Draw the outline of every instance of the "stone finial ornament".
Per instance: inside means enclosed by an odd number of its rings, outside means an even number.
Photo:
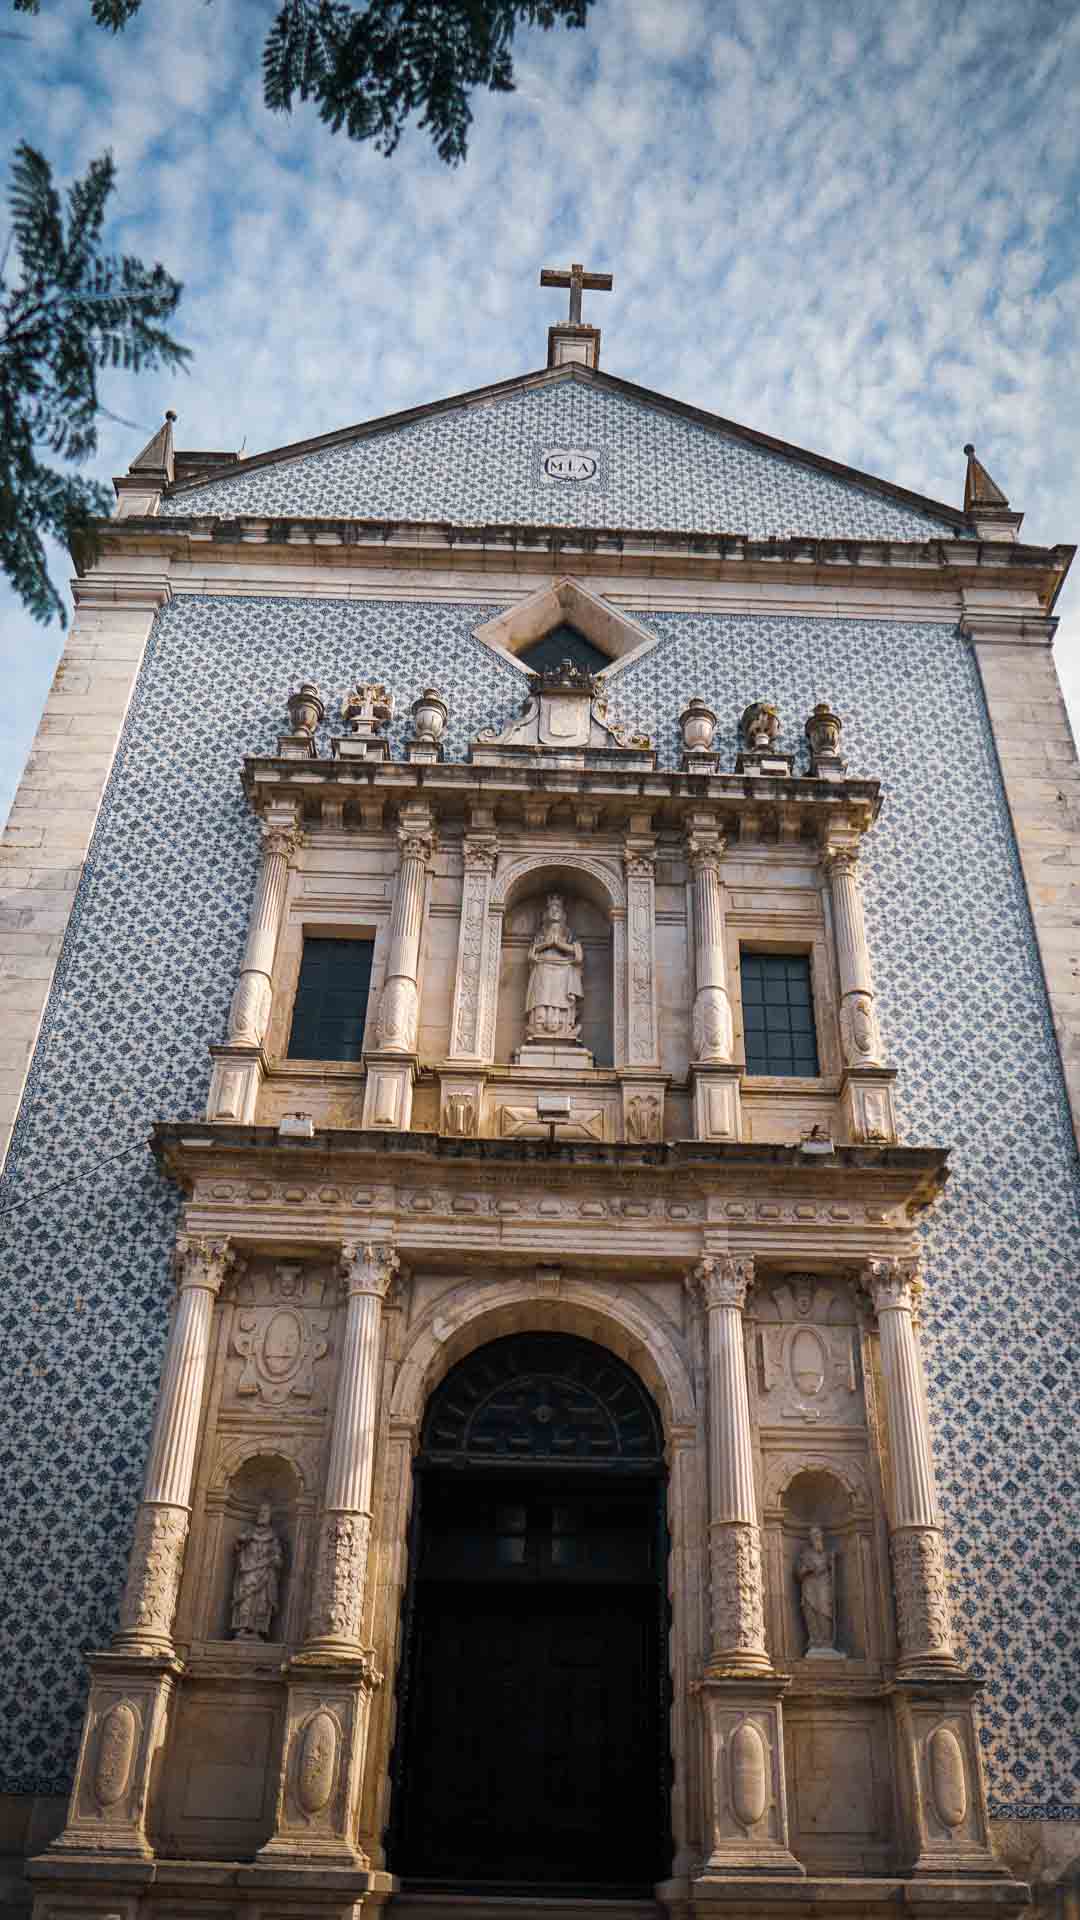
[[[964,512],[980,538],[995,540],[1017,540],[1024,514],[1010,510],[1009,499],[977,457],[974,445],[969,442],[964,447],[966,462],[964,498]]]
[[[769,702],[757,700],[748,705],[741,716],[740,730],[747,747],[756,752],[771,751],[780,731],[780,718],[776,706]]]
[[[752,702],[744,709],[740,719],[740,732],[744,745],[737,757],[736,771],[755,776],[789,777],[792,770],[792,760],[777,745],[781,722],[778,710],[774,703],[758,699]]]
[[[342,714],[351,734],[356,738],[371,739],[382,734],[392,718],[394,710],[393,698],[382,684],[357,682],[343,703]]]
[[[290,722],[293,733],[312,735],[325,718],[325,707],[316,684],[304,681],[300,687],[288,696],[286,704]]]
[[[408,754],[411,761],[433,761],[438,760],[449,717],[448,705],[436,688],[427,687],[411,707],[413,736],[408,745]]]
[[[842,721],[826,702],[818,702],[806,720],[804,732],[810,747],[811,774],[816,777],[833,778],[842,776],[845,770],[845,763],[840,754],[840,740],[842,729]]]
[[[711,755],[719,717],[700,696],[693,696],[679,717],[678,724],[681,731],[684,756]]]

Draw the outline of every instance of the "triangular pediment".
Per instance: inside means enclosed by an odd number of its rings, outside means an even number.
[[[971,533],[963,512],[605,373],[575,366],[549,369],[238,462],[216,478],[170,486],[161,500],[161,515],[360,520],[446,526],[568,527],[747,536],[916,540]]]

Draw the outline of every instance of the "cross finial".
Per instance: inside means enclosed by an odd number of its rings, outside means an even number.
[[[561,269],[541,269],[540,286],[552,286],[570,289],[568,323],[573,326],[582,325],[582,290],[609,291],[613,289],[613,276],[609,274],[586,272],[580,263],[574,263],[569,270]]]

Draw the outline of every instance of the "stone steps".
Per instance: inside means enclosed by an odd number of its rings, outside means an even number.
[[[478,1920],[663,1920],[663,1909],[653,1901],[532,1896],[475,1895],[464,1891],[456,1893],[411,1893],[406,1891],[394,1896],[384,1909],[388,1920],[466,1920],[466,1916],[476,1915]]]

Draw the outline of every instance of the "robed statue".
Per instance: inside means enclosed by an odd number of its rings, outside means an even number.
[[[823,1530],[817,1525],[810,1527],[809,1544],[803,1547],[795,1562],[795,1574],[800,1586],[801,1607],[808,1635],[807,1657],[816,1652],[836,1652],[835,1556],[825,1549]]]
[[[547,900],[544,920],[529,949],[530,970],[526,1006],[526,1040],[532,1042],[554,1039],[579,1040],[581,1032],[579,1010],[583,995],[582,973],[583,949],[568,927],[564,901],[559,894],[551,894]]]
[[[282,1544],[271,1525],[271,1508],[267,1501],[259,1506],[254,1528],[242,1533],[236,1541],[237,1562],[232,1591],[231,1627],[235,1637],[246,1639],[269,1639],[272,1621],[279,1602],[279,1574],[284,1559]]]

